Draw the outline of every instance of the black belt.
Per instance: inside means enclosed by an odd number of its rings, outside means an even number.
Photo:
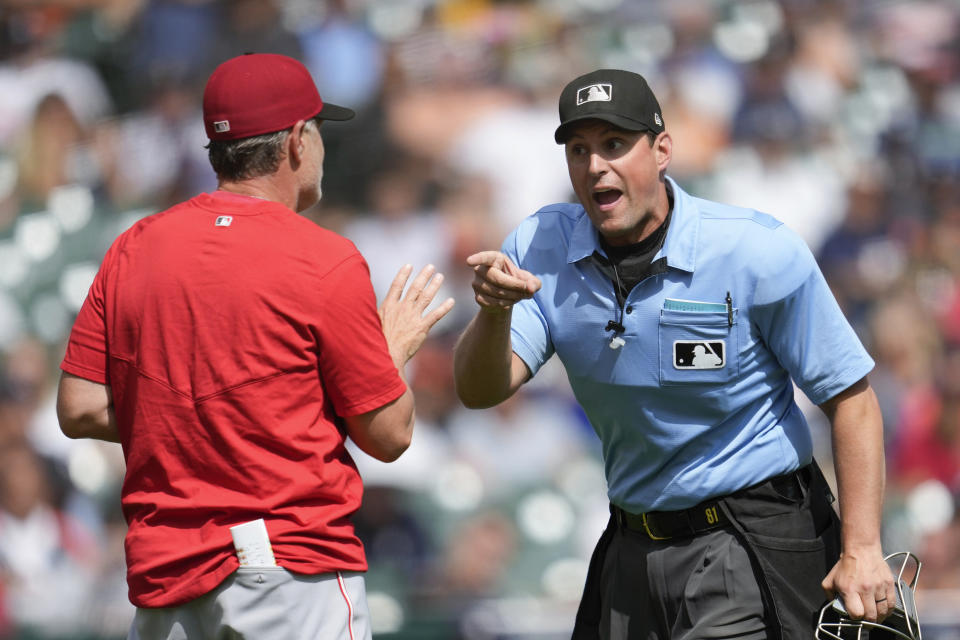
[[[617,523],[622,527],[645,534],[652,540],[668,540],[674,538],[692,536],[729,525],[729,520],[719,504],[720,498],[713,498],[686,509],[667,511],[654,511],[638,514],[625,511],[611,504],[612,514]],[[804,491],[809,485],[812,470],[807,466],[797,471],[772,478],[757,486],[769,485],[782,495],[792,499],[802,500]],[[752,487],[742,491],[749,491],[757,487]]]

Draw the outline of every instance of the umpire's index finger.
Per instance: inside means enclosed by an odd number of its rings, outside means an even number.
[[[507,290],[528,292],[527,280],[522,277],[517,277],[511,274],[515,272],[526,273],[517,269],[504,253],[497,251],[483,251],[467,257],[467,263],[472,266],[482,268],[476,271],[485,280],[493,285]]]
[[[496,267],[488,267],[485,274],[480,274],[484,280],[494,286],[504,290],[527,293],[528,291],[527,281],[521,278],[515,277]]]
[[[481,266],[495,266],[498,260],[503,259],[501,260],[509,261],[507,257],[500,251],[494,251],[482,251],[471,255],[466,258],[467,264],[472,267]]]

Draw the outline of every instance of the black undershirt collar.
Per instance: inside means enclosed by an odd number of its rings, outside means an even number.
[[[621,307],[629,293],[637,284],[649,276],[666,271],[665,258],[653,262],[653,258],[662,247],[664,243],[672,216],[674,197],[671,186],[668,181],[666,185],[669,208],[664,222],[649,236],[640,242],[624,246],[610,246],[601,235],[599,241],[607,257],[596,251],[589,257],[613,283],[618,303]]]

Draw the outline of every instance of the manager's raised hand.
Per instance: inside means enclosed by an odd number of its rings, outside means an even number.
[[[528,272],[514,265],[506,255],[498,251],[484,251],[469,256],[466,261],[474,269],[474,277],[472,287],[475,293],[475,299],[484,311],[500,312],[509,309],[519,300],[531,298],[541,287],[540,279]]]
[[[378,311],[390,353],[398,369],[402,371],[403,367],[422,345],[432,327],[454,307],[454,299],[448,298],[430,312],[425,313],[439,289],[444,279],[443,274],[437,272],[433,265],[426,265],[411,283],[404,296],[404,289],[414,267],[408,264],[403,266],[396,275]]]

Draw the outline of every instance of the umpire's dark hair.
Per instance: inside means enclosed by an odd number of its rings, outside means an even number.
[[[219,180],[235,182],[272,174],[278,169],[283,155],[283,147],[291,128],[279,131],[235,140],[211,140],[207,145],[209,161]],[[307,126],[318,126],[314,119],[307,121]]]

